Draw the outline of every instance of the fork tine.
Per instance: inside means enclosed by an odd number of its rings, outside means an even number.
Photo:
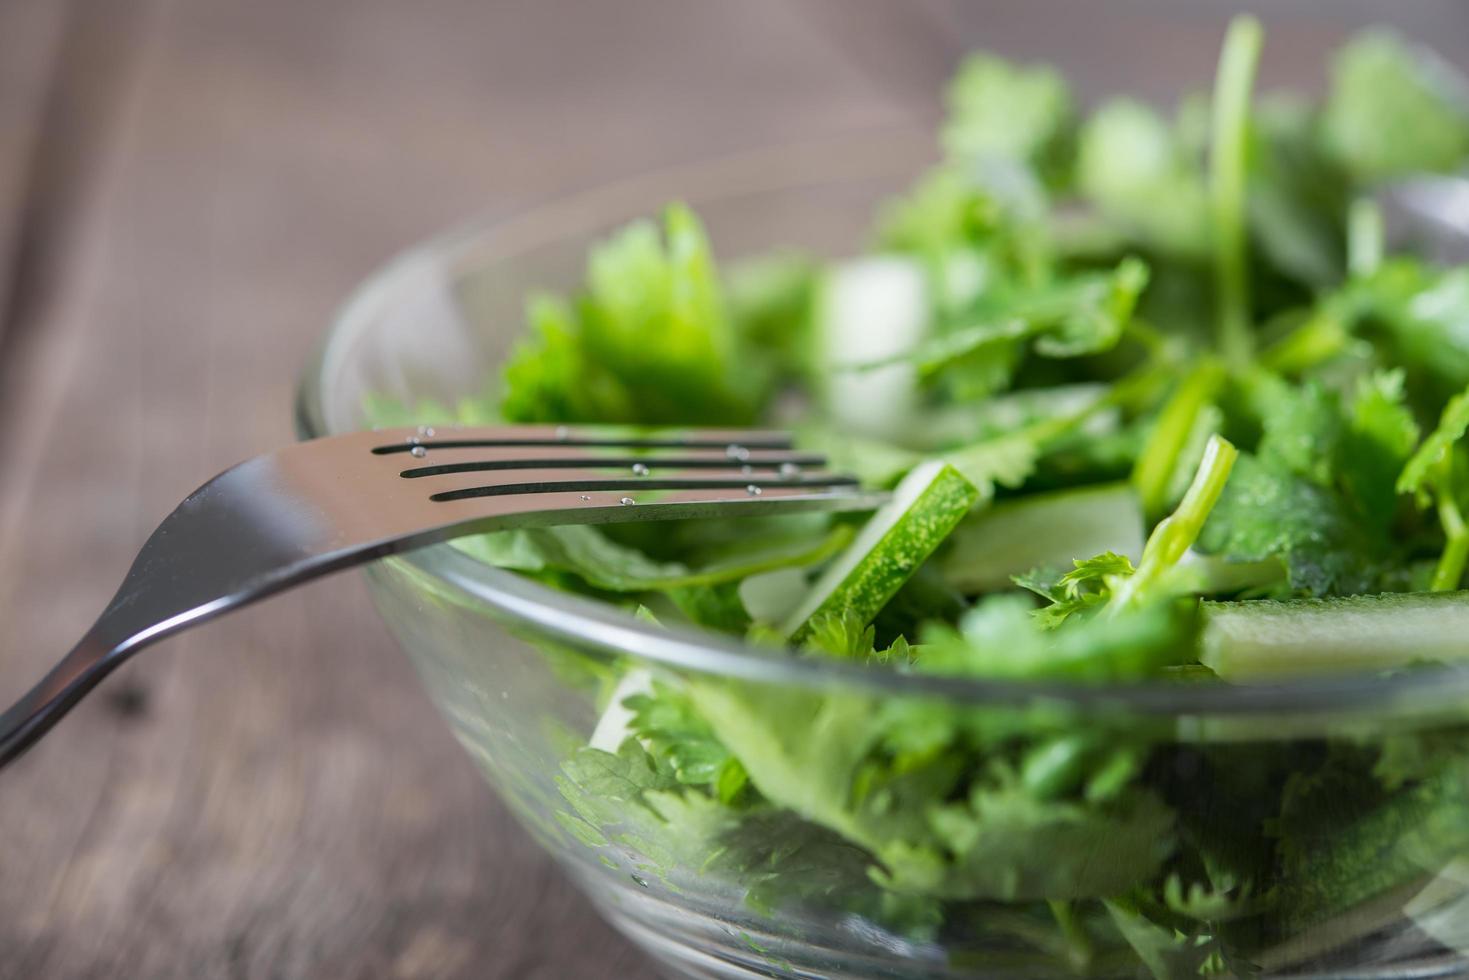
[[[452,473],[544,468],[578,468],[659,473],[673,469],[724,470],[732,472],[776,471],[783,473],[824,466],[824,455],[781,450],[744,450],[734,459],[723,449],[684,449],[664,448],[631,452],[618,448],[563,446],[463,447],[443,448],[429,444],[415,457],[421,462],[400,472],[401,476],[412,479]],[[395,466],[402,466],[396,453],[387,460]]]
[[[479,496],[459,496],[427,504],[457,520],[490,528],[580,524],[615,523],[644,520],[683,519],[796,512],[872,510],[886,501],[886,494],[850,485],[779,485],[761,489],[759,494],[750,494],[746,488],[688,487],[679,489],[587,490],[549,489],[545,492]]]
[[[734,471],[677,470],[640,476],[587,469],[543,468],[451,473],[432,477],[424,481],[432,499],[438,501],[471,497],[553,493],[561,491],[598,491],[641,492],[700,489],[752,491],[750,496],[759,496],[767,490],[825,488],[856,485],[857,481],[851,476],[819,470],[784,476]]]
[[[608,426],[585,427],[567,426],[507,426],[503,427],[421,427],[416,435],[408,429],[404,438],[395,440],[390,436],[372,450],[375,454],[406,453],[418,444],[447,448],[533,446],[565,446],[638,448],[787,449],[793,444],[791,434],[779,430],[697,429],[649,431],[641,428]]]
[[[772,430],[693,429],[674,431],[621,427],[522,426],[494,428],[392,430],[371,450],[397,469],[402,452],[424,462],[397,470],[400,477],[423,483],[432,500],[440,502],[470,498],[552,494],[615,491],[619,493],[692,490],[739,491],[754,497],[777,487],[800,490],[854,485],[853,478],[824,471],[825,456],[791,450],[789,433]]]

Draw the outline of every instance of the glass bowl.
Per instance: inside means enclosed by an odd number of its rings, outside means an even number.
[[[482,564],[447,544],[372,565],[367,574],[374,601],[456,734],[535,839],[553,854],[606,917],[676,977],[1194,976],[1203,971],[1327,977],[1425,977],[1469,974],[1469,827],[1469,679],[1449,668],[1269,686],[1068,687],[942,679],[781,655],[720,636],[648,624],[623,611]],[[521,326],[523,298],[535,288],[567,289],[579,282],[589,245],[620,224],[681,198],[701,213],[723,262],[787,245],[834,257],[863,248],[874,207],[930,161],[933,130],[870,131],[741,156],[566,197],[509,217],[484,220],[409,251],[370,279],[347,303],[303,381],[297,411],[303,438],[361,428],[367,395],[447,400],[481,391]],[[956,796],[932,820],[985,813],[948,834],[943,858],[971,869],[962,886],[922,880],[923,854],[908,854],[898,876],[835,823],[820,801],[833,795],[869,793],[872,807],[902,814],[902,786],[860,786],[869,721],[894,713],[1033,757],[1075,743],[1128,749],[1151,789],[1105,821],[1088,822],[1064,773],[1045,816],[1014,814],[993,773],[959,773],[990,790]],[[654,679],[719,712],[723,724],[767,731],[762,754],[789,761],[808,748],[831,758],[826,787],[783,786],[784,808],[769,804],[732,825],[721,808],[662,787],[665,777],[636,743],[620,756],[587,748],[606,705]],[[1215,841],[1251,874],[1168,866],[1176,840]],[[1168,871],[1214,877],[1217,894],[1167,886]],[[750,768],[756,788],[780,780],[780,761]],[[1373,777],[1389,765],[1404,774],[1398,783]]]

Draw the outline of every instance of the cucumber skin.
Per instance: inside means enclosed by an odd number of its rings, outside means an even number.
[[[1204,628],[1200,661],[1226,680],[1244,682],[1400,668],[1420,661],[1469,661],[1469,591],[1428,593],[1399,593],[1314,599],[1203,602],[1202,608]]]
[[[830,613],[854,613],[868,623],[951,533],[979,499],[979,490],[952,466],[944,464],[921,493],[893,525],[814,609],[788,632],[791,644],[797,644],[805,638],[813,621]],[[819,578],[813,588],[821,587],[824,580]]]

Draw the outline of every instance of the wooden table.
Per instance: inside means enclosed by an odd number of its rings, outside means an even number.
[[[1090,92],[1110,84],[1158,93],[1207,74],[1223,15],[1214,7],[1158,23],[1144,4],[1091,5],[868,0],[632,0],[397,2],[393,0],[0,0],[0,699],[9,702],[90,623],[153,523],[208,474],[288,438],[293,377],[342,295],[397,248],[473,212],[663,164],[931,111],[940,82],[967,44],[1072,62]],[[646,960],[607,928],[520,831],[448,734],[350,576],[315,585],[171,641],[131,664],[0,781],[0,978],[429,977],[559,978],[651,976]],[[1326,25],[1286,16],[1269,72],[1308,83],[1316,56],[1358,9]],[[1467,26],[1453,0],[1413,11],[1440,39]],[[1125,56],[1147,31],[1157,42],[1146,63]]]

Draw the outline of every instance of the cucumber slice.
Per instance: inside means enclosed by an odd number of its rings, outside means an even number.
[[[891,500],[868,520],[851,545],[828,566],[786,621],[783,632],[794,642],[802,640],[813,618],[830,613],[852,612],[868,623],[964,518],[980,495],[978,489],[949,464],[936,460],[918,464],[898,484]]]
[[[1036,494],[982,511],[965,520],[953,533],[953,545],[942,559],[941,571],[947,582],[967,594],[1012,588],[1011,577],[1044,566],[1066,570],[1072,567],[1073,560],[1111,551],[1139,560],[1145,540],[1141,505],[1135,492],[1127,482]]]
[[[1469,859],[1457,856],[1446,865],[1401,910],[1421,931],[1426,933],[1443,945],[1463,955],[1469,954]]]
[[[743,580],[738,587],[738,594],[748,615],[757,623],[772,624],[784,622],[796,610],[806,586],[805,575],[800,568],[789,567],[753,575]]]
[[[1276,680],[1288,677],[1377,671],[1404,667],[1417,662],[1463,662],[1469,659],[1469,592],[1391,594],[1277,601],[1203,602],[1204,628],[1201,661],[1226,680],[1243,682]]]
[[[618,682],[588,741],[590,747],[614,754],[631,733],[630,723],[635,714],[622,703],[627,699],[640,694],[651,694],[653,690],[653,675],[648,669],[638,667],[630,670]]]
[[[1286,584],[1288,573],[1285,563],[1277,557],[1251,562],[1236,562],[1218,555],[1206,554],[1190,549],[1179,562],[1175,569],[1174,586],[1181,591],[1194,593],[1203,596],[1233,595],[1249,590],[1258,590]]]
[[[918,404],[917,372],[912,365],[900,363],[859,371],[859,366],[898,357],[914,349],[927,333],[931,316],[927,280],[919,262],[899,256],[872,256],[841,263],[826,274],[818,294],[816,318],[816,364],[827,412],[842,430],[863,435],[888,438],[903,435]]]

